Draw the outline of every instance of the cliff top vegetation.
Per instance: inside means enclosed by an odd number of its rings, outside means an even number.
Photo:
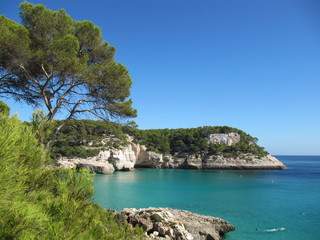
[[[244,153],[250,153],[261,157],[269,154],[264,149],[257,144],[258,139],[253,137],[241,130],[235,128],[224,126],[216,126],[212,127],[208,126],[195,128],[179,129],[159,129],[141,130],[128,126],[124,126],[112,122],[108,122],[88,120],[72,120],[67,122],[61,130],[52,146],[52,152],[55,157],[61,156],[74,157],[87,157],[97,155],[100,149],[109,148],[120,148],[128,143],[126,135],[132,136],[134,142],[139,143],[146,146],[148,150],[160,153],[168,153],[173,154],[181,152],[200,154],[205,153],[228,156],[233,156]],[[208,136],[215,133],[238,133],[240,136],[240,142],[229,146],[222,144],[213,144],[208,141]],[[103,144],[102,140],[108,138],[107,144]],[[88,150],[87,146],[96,147]]]

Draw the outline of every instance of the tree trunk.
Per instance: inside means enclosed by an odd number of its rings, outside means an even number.
[[[51,144],[54,139],[55,139],[56,135],[60,132],[61,129],[65,124],[64,120],[55,130],[51,137],[49,139],[45,146],[46,150],[50,150]]]

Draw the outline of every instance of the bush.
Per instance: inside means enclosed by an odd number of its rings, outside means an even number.
[[[37,139],[31,128],[19,121],[16,117],[10,118],[0,114],[0,227],[0,239],[50,239],[54,240],[67,239],[133,239],[139,239],[142,235],[142,230],[138,228],[130,228],[128,224],[119,222],[115,217],[113,212],[104,209],[95,203],[91,202],[93,195],[93,175],[87,170],[83,170],[79,173],[72,169],[51,169],[44,167],[49,158],[47,153]]]
[[[161,216],[157,214],[154,214],[150,216],[151,220],[154,222],[163,222],[164,220]]]
[[[62,128],[59,134],[55,136],[54,141],[51,147],[51,153],[52,157],[56,158],[60,156],[71,157],[79,157],[83,158],[92,157],[98,155],[100,147],[103,147],[101,142],[104,138],[112,136],[112,137],[105,147],[120,149],[123,145],[127,144],[126,136],[121,129],[121,126],[115,123],[111,122],[102,121],[84,120],[68,120]],[[96,149],[87,149],[82,146],[89,146],[89,142],[92,147],[96,147]],[[56,125],[59,125],[59,121],[56,121]]]
[[[67,122],[57,137],[52,147],[52,156],[56,157],[60,156],[73,157],[90,157],[98,154],[101,147],[121,149],[122,146],[128,143],[125,134],[133,136],[136,142],[146,146],[147,150],[166,154],[168,153],[173,154],[183,152],[194,154],[198,154],[205,153],[228,156],[234,157],[242,153],[250,153],[261,157],[269,154],[263,148],[257,145],[257,139],[238,129],[225,126],[203,127],[184,129],[159,129],[141,130],[127,126],[122,126],[116,123],[90,120],[72,120]],[[212,144],[208,142],[208,135],[216,133],[230,133],[233,132],[238,133],[241,138],[240,142],[231,146],[219,144]],[[107,137],[111,140],[103,147],[101,143],[101,140]],[[95,151],[90,149],[84,148],[89,143],[96,147]]]
[[[231,157],[237,156],[241,153],[250,153],[259,156],[264,156],[268,154],[264,149],[256,144],[257,139],[238,129],[225,126],[219,126],[209,127],[204,127],[185,129],[159,129],[143,130],[131,129],[124,126],[123,131],[133,136],[142,144],[147,146],[148,150],[163,153],[170,153],[172,154],[181,152],[194,153],[206,153],[226,156]],[[231,146],[228,146],[220,144],[213,144],[208,142],[208,135],[216,133],[230,133],[234,132],[239,134],[241,138],[240,142]]]
[[[10,112],[10,107],[2,101],[0,101],[0,114],[4,115],[4,116],[8,117]]]
[[[93,157],[98,155],[100,151],[99,149],[85,149],[80,146],[73,146],[63,145],[59,147],[55,146],[53,146],[51,150],[52,151],[51,156],[55,158],[60,157],[62,156],[71,158],[75,157],[84,158]]]

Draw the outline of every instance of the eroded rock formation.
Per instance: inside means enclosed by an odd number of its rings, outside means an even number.
[[[240,142],[241,139],[239,134],[234,132],[226,134],[221,133],[211,134],[208,137],[210,143],[219,144],[223,144],[229,146],[230,146],[239,142]]]
[[[169,155],[156,154],[152,153],[150,154],[146,153],[147,157],[140,159],[136,162],[136,167],[155,168],[170,168],[193,169],[286,169],[285,165],[273,156],[269,155],[262,157],[258,157],[254,155],[250,154],[242,154],[238,156],[234,157],[226,157],[218,155],[203,154],[203,155],[198,154],[194,154],[180,153],[173,156]]]
[[[133,150],[134,144],[130,144],[125,147],[124,146],[121,150],[119,149],[101,150],[98,155],[94,157],[82,158],[72,158],[62,157],[57,160],[59,164],[64,167],[85,167],[97,173],[109,174],[114,172],[115,170],[118,171],[124,170],[125,171],[129,171],[133,169],[135,165],[137,158],[135,148]]]
[[[269,155],[262,157],[258,157],[252,154],[240,154],[235,157],[227,157],[220,155],[214,155],[206,153],[196,154],[185,153],[183,152],[173,154],[175,155],[156,153],[151,151],[147,151],[146,147],[142,145],[134,143],[130,137],[128,138],[130,143],[121,149],[117,149],[101,150],[98,156],[86,158],[69,158],[63,157],[57,160],[62,167],[86,167],[97,173],[111,173],[114,171],[126,171],[141,167],[146,168],[171,168],[194,169],[286,169],[285,165],[273,156]],[[231,145],[240,141],[240,135],[236,133],[230,133],[228,134],[210,134],[208,138],[210,142],[220,144]]]
[[[218,218],[196,214],[188,211],[166,208],[157,208],[135,209],[129,208],[121,211],[120,213],[128,222],[134,226],[138,225],[143,228],[149,238],[155,239],[180,240],[220,240],[222,236],[228,232],[235,230],[235,227],[225,220]]]

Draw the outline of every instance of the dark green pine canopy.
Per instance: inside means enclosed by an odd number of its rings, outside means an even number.
[[[18,101],[24,101],[34,106],[45,105],[47,114],[47,120],[51,121],[62,108],[68,112],[66,119],[71,119],[81,114],[86,114],[103,119],[116,119],[136,116],[136,110],[132,108],[132,100],[128,99],[132,82],[126,67],[114,60],[115,48],[109,45],[103,39],[100,28],[89,21],[77,21],[71,18],[64,10],[54,11],[47,9],[42,5],[35,5],[25,2],[20,5],[22,25],[0,15],[0,96],[13,97]]]

